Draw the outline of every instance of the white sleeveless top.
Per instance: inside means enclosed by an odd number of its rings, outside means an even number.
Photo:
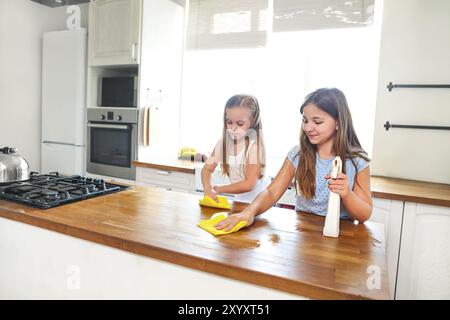
[[[243,148],[240,153],[235,156],[231,155],[228,155],[229,173],[229,178],[231,183],[236,183],[245,180],[245,175],[243,171],[243,165],[245,165],[245,148]],[[234,195],[234,200],[237,201],[247,203],[251,203],[258,195],[261,192],[270,184],[270,179],[264,176],[258,180],[254,187],[251,191]]]

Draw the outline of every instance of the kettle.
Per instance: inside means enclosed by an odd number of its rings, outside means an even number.
[[[29,180],[30,176],[29,165],[27,161],[21,156],[16,152],[19,151],[15,148],[5,147],[0,149],[0,184],[4,184]]]

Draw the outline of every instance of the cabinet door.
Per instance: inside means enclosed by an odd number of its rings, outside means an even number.
[[[441,207],[407,202],[405,205],[404,216],[401,240],[397,290],[396,299],[450,299],[450,208]]]
[[[386,243],[386,251],[390,297],[394,299],[397,279],[398,258],[400,247],[401,230],[403,215],[403,202],[400,201],[383,199],[373,198],[373,208],[372,215],[369,221],[381,223],[384,223],[384,227]]]
[[[93,66],[110,65],[131,65],[139,63],[139,57],[141,14],[141,0],[97,0],[90,3],[89,38],[89,65]]]

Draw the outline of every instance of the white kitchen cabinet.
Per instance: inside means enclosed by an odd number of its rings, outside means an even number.
[[[279,200],[278,200],[277,204],[280,205],[288,205],[296,207],[295,206],[295,204],[296,190],[294,186],[289,186],[288,188]]]
[[[125,251],[8,219],[0,218],[0,299],[149,299],[191,299],[198,300],[213,299],[220,300],[239,299],[243,300],[272,299],[305,299],[300,296],[189,268]]]
[[[406,202],[405,204],[400,253],[396,299],[450,299],[450,208]]]
[[[164,170],[149,168],[137,167],[136,178],[136,183],[137,185],[154,187],[161,188],[172,191],[184,192],[194,194],[195,192],[195,181],[194,174],[172,171],[168,170]]]
[[[402,201],[374,198],[372,198],[373,206],[372,215],[369,221],[383,223],[384,225],[386,244],[387,266],[390,296],[393,300],[395,296],[395,291],[397,279],[398,259],[400,247],[400,243],[404,203]]]
[[[135,65],[139,64],[139,60],[142,7],[142,0],[97,0],[90,3],[89,14],[89,66],[118,65]]]

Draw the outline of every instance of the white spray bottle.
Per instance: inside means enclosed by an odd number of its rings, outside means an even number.
[[[328,208],[323,231],[323,236],[334,237],[339,237],[340,212],[340,196],[335,193],[330,191],[329,197]],[[338,155],[333,161],[332,169],[331,174],[331,178],[334,179],[337,177],[338,173],[342,173],[342,163],[341,159]]]

